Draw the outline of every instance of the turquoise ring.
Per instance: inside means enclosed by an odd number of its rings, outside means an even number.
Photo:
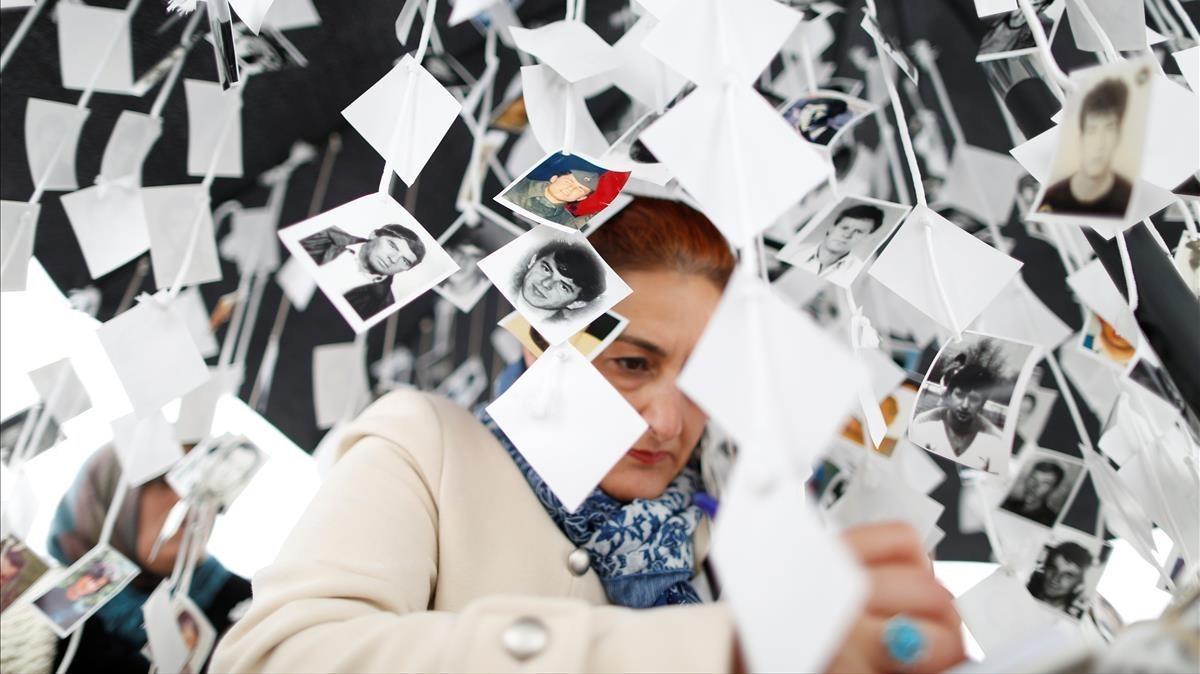
[[[889,655],[894,661],[904,666],[912,665],[920,661],[925,654],[927,645],[926,640],[917,624],[903,613],[892,618],[885,624],[883,636],[884,644]]]

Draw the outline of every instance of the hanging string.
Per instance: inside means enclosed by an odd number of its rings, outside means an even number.
[[[44,7],[48,4],[48,0],[37,0],[36,4],[29,8],[11,37],[0,55],[0,73],[5,68],[17,48],[26,36],[32,25]]]
[[[1073,2],[1082,17],[1096,36],[1100,43],[1104,57],[1101,61],[1114,62],[1122,59],[1121,55],[1115,48],[1111,40],[1093,13],[1085,0],[1067,0]]]
[[[879,61],[884,83],[888,93],[895,117],[897,129],[908,166],[918,206],[927,206],[926,197],[916,156],[908,130],[906,118],[901,102],[892,78],[890,61],[879,42],[871,38],[875,44],[876,55]]]
[[[1059,66],[1053,55],[1043,26],[1039,17],[1030,4],[1029,0],[1017,0],[1019,8],[1031,32],[1041,60],[1051,79],[1048,83],[1057,96],[1061,101],[1065,96],[1063,92],[1072,90],[1073,86],[1065,72]]]
[[[1136,311],[1138,304],[1138,291],[1126,240],[1124,231],[1119,231],[1116,236],[1118,249],[1126,286],[1129,306],[1131,311]]]
[[[1099,453],[1093,445],[1089,436],[1071,389],[1060,367],[1055,354],[1051,351],[1047,351],[1044,356],[1044,360],[1048,364],[1068,409],[1071,418],[1081,442],[1090,453]]]
[[[1177,15],[1189,37],[1195,43],[1200,44],[1200,33],[1189,15],[1184,9],[1179,0],[1167,0]]]
[[[193,44],[192,37],[199,24],[202,11],[207,12],[207,3],[197,7],[188,21],[181,35],[178,48],[185,50],[184,54],[173,64],[161,87],[148,116],[154,119],[161,119],[163,110],[170,96],[186,62],[186,56]]]
[[[427,0],[425,15],[428,19],[423,22],[418,47],[412,59],[408,64],[405,75],[405,83],[400,107],[392,131],[378,188],[378,193],[390,196],[391,177],[393,170],[393,159],[397,151],[402,129],[412,134],[416,126],[408,118],[416,108],[413,99],[418,70],[425,57],[428,48],[434,22],[431,18],[436,15],[437,0]]]

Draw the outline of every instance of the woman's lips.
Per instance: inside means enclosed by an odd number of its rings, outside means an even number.
[[[667,459],[672,455],[668,452],[662,451],[650,451],[635,448],[628,451],[627,455],[640,462],[647,465],[651,465],[659,463]]]

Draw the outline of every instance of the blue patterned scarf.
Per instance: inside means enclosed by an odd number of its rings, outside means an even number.
[[[575,513],[568,512],[550,489],[481,406],[475,412],[509,454],[554,522],[570,541],[588,552],[609,600],[618,605],[639,608],[676,604],[700,603],[700,599],[690,582],[694,557],[693,536],[702,516],[700,508],[693,503],[693,496],[702,485],[698,462],[695,458],[670,484],[660,497],[622,503],[596,487]],[[509,387],[525,369],[519,360],[505,369],[496,382],[496,396]]]

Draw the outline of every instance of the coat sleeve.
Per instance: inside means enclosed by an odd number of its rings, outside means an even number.
[[[591,605],[581,599],[498,596],[480,598],[457,613],[428,610],[436,580],[438,527],[437,494],[441,468],[441,435],[433,406],[415,393],[402,393],[424,408],[411,418],[391,418],[392,428],[405,428],[404,446],[372,434],[356,441],[341,458],[288,539],[275,562],[254,576],[252,608],[218,644],[210,670],[217,672],[582,671],[727,671],[732,663],[733,626],[728,609],[721,604],[641,610]],[[540,619],[550,637],[545,648],[528,660],[518,662],[504,646],[503,635],[522,616]]]

